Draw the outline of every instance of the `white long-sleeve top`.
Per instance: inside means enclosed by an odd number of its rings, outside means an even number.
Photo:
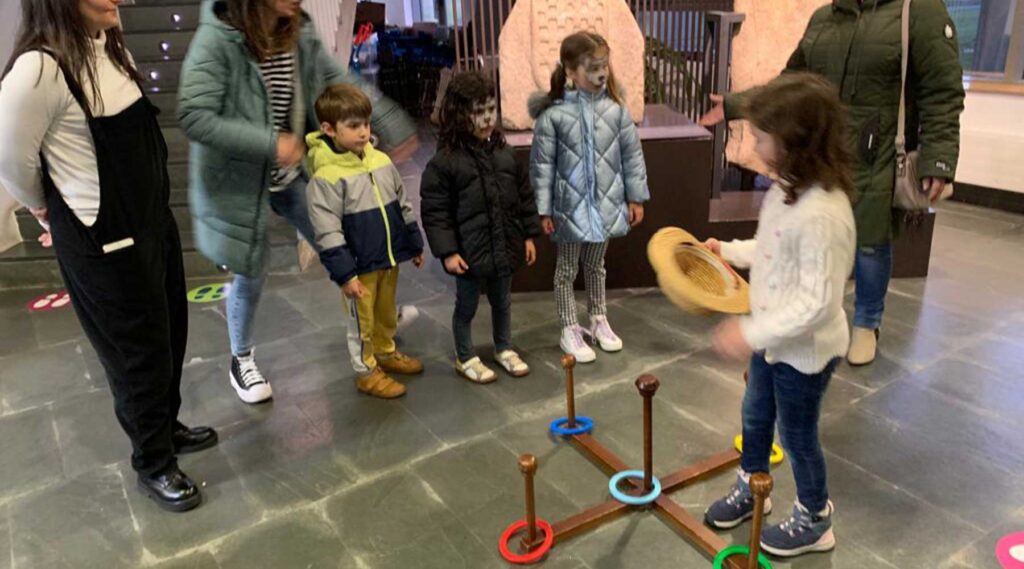
[[[818,187],[805,191],[794,205],[786,205],[784,192],[776,183],[766,195],[760,212],[757,232],[754,239],[722,243],[722,257],[733,266],[750,270],[750,290],[751,314],[741,319],[741,329],[746,340],[756,350],[765,350],[767,361],[785,363],[806,374],[821,372],[832,359],[845,355],[849,345],[849,330],[843,305],[844,287],[853,267],[856,242],[856,230],[851,204],[846,195],[838,190],[828,192]]]
[[[95,222],[100,206],[100,188],[95,149],[85,114],[72,95],[55,59],[47,53],[35,51],[20,55],[9,73],[0,84],[0,186],[22,204],[31,208],[45,207],[41,170],[40,151],[45,158],[51,176],[59,192],[83,224],[90,226]],[[82,87],[94,116],[114,116],[134,103],[143,95],[138,86],[130,77],[119,70],[106,55],[104,34],[93,40],[97,78],[102,106],[94,99],[92,86],[86,82]]]

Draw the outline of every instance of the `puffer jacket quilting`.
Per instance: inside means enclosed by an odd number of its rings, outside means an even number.
[[[627,203],[643,203],[649,199],[646,168],[637,130],[626,108],[618,104],[603,91],[595,95],[573,89],[557,102],[543,97],[531,99],[531,111],[536,117],[530,165],[531,182],[536,196],[538,213],[542,216],[551,216],[555,224],[554,240],[560,242],[601,242],[627,234],[629,227]]]

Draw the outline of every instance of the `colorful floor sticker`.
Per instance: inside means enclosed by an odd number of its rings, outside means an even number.
[[[65,307],[70,304],[70,299],[68,293],[62,290],[58,292],[46,294],[33,299],[27,303],[27,307],[30,312],[44,312]]]
[[[194,288],[187,293],[187,298],[189,302],[196,303],[204,303],[217,302],[227,298],[230,288],[230,283],[214,283]]]
[[[1003,569],[1024,569],[1024,532],[1020,532],[1008,535],[999,540],[996,547],[996,556]]]

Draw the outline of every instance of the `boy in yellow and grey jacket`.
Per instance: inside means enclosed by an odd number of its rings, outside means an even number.
[[[394,398],[405,394],[405,387],[386,374],[415,374],[423,371],[422,362],[397,351],[394,338],[397,325],[396,290],[400,263],[411,260],[418,268],[422,265],[423,240],[399,173],[387,155],[377,150],[369,143],[371,103],[361,91],[348,85],[334,85],[326,89],[316,102],[316,111],[322,132],[309,134],[306,139],[311,177],[307,190],[310,219],[314,228],[321,261],[346,298],[347,336],[352,363],[358,375],[357,386],[360,391],[382,398]]]

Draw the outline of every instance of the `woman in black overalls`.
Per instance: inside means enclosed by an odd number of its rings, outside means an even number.
[[[64,87],[44,70],[58,68],[71,95],[84,114],[95,151],[99,185],[99,210],[90,226],[85,224],[66,200],[50,173],[57,161],[71,158],[48,153],[45,145],[38,149],[45,207],[26,203],[37,217],[49,224],[59,265],[78,318],[107,373],[118,420],[133,444],[132,465],[137,472],[139,489],[167,510],[185,511],[201,504],[201,490],[177,466],[176,453],[192,452],[215,445],[218,436],[208,427],[189,429],[176,420],[181,402],[179,387],[187,335],[187,306],[180,238],[168,204],[167,148],[155,117],[157,110],[144,95],[115,115],[92,116],[102,103],[91,105],[85,94],[92,81],[113,80],[130,88],[139,88],[124,76],[139,80],[116,26],[118,0],[23,0],[25,19],[6,75],[19,65],[42,65],[38,90]],[[78,43],[84,53],[73,53],[75,42],[54,42],[41,22],[64,24],[63,34],[89,34]],[[72,102],[49,128],[56,129],[78,117]],[[3,86],[14,91],[26,89],[13,75]],[[75,71],[73,54],[90,58]],[[21,62],[18,58],[38,58],[43,63]],[[3,113],[26,111],[18,108],[0,108]],[[8,159],[16,150],[0,147]],[[121,76],[109,72],[111,61]],[[18,101],[16,93],[1,100]]]

